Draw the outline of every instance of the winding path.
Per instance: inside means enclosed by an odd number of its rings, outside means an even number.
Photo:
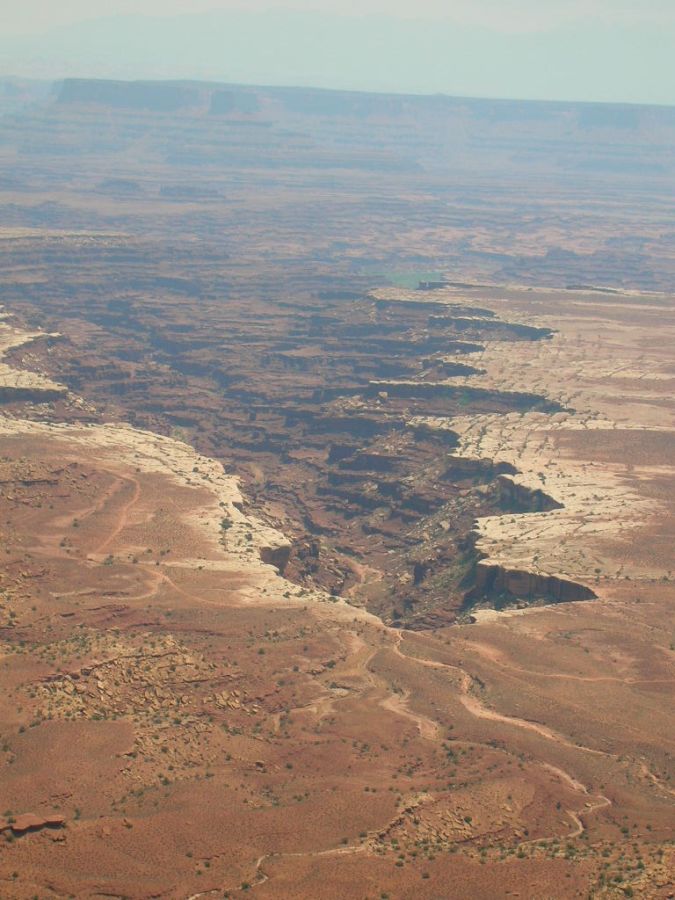
[[[137,479],[129,476],[118,475],[118,477],[128,484],[133,484],[133,493],[131,499],[125,503],[119,513],[117,523],[113,530],[108,536],[93,552],[97,554],[101,553],[108,548],[108,547],[121,532],[126,527],[129,513],[140,497],[141,492],[140,485]]]

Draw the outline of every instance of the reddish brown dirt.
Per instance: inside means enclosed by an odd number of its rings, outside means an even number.
[[[14,180],[0,184],[6,225],[0,232],[3,298],[12,317],[0,327],[0,481],[0,894],[10,900],[81,897],[176,898],[261,896],[293,900],[533,897],[665,898],[675,890],[673,835],[673,715],[674,309],[672,295],[655,291],[671,283],[667,174],[636,186],[621,174],[573,183],[566,168],[553,174],[549,138],[538,133],[536,173],[513,148],[493,150],[510,177],[441,167],[444,142],[426,120],[307,123],[308,115],[282,120],[301,130],[286,138],[272,111],[224,120],[188,115],[197,145],[185,149],[183,123],[168,115],[57,106],[31,113],[7,131],[0,160]],[[382,288],[383,275],[456,266],[448,286],[430,290]],[[618,287],[552,290],[586,276]],[[117,169],[138,182],[135,193],[107,183]],[[22,343],[10,328],[60,332]],[[385,135],[393,154],[385,159],[372,148]]]

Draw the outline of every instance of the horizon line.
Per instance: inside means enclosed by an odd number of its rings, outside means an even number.
[[[482,101],[500,103],[521,103],[562,106],[568,105],[626,107],[653,109],[675,109],[675,103],[667,103],[612,100],[547,99],[533,97],[454,94],[438,91],[431,92],[399,91],[390,91],[379,89],[329,87],[307,84],[272,84],[266,83],[221,81],[201,78],[139,77],[128,78],[80,75],[68,75],[53,77],[21,76],[23,75],[0,74],[0,81],[20,81],[56,85],[71,81],[105,82],[125,84],[173,84],[215,86],[270,90],[307,90],[330,93],[373,95],[387,97],[412,98],[444,98],[452,100]]]

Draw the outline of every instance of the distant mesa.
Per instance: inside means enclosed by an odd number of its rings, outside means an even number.
[[[236,90],[216,90],[211,96],[210,114],[232,114],[236,113],[247,114],[256,114],[260,109],[260,100],[258,96],[254,91]]]
[[[374,115],[398,117],[404,113],[409,103],[409,98],[405,96],[376,94],[311,88],[276,88],[273,92],[276,98],[281,101],[288,112],[309,116],[317,116],[367,118]]]
[[[170,113],[182,110],[208,111],[211,115],[254,115],[261,110],[261,100],[257,90],[249,88],[230,87],[184,82],[115,81],[91,79],[73,79],[62,81],[57,93],[57,102],[61,104],[86,105],[96,105],[123,110],[143,110],[161,113]]]
[[[114,81],[90,79],[65,79],[62,83],[57,96],[58,103],[96,104],[119,108],[173,112],[182,109],[199,105],[202,92],[194,85],[172,82]]]

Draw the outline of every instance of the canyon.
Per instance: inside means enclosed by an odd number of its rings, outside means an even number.
[[[86,896],[453,897],[667,897],[673,892],[673,549],[675,397],[673,259],[664,191],[672,182],[671,111],[366,95],[221,85],[68,81],[52,87],[24,85],[2,121],[0,385],[0,607],[1,748],[0,892],[9,898]],[[651,168],[636,165],[648,146]]]

